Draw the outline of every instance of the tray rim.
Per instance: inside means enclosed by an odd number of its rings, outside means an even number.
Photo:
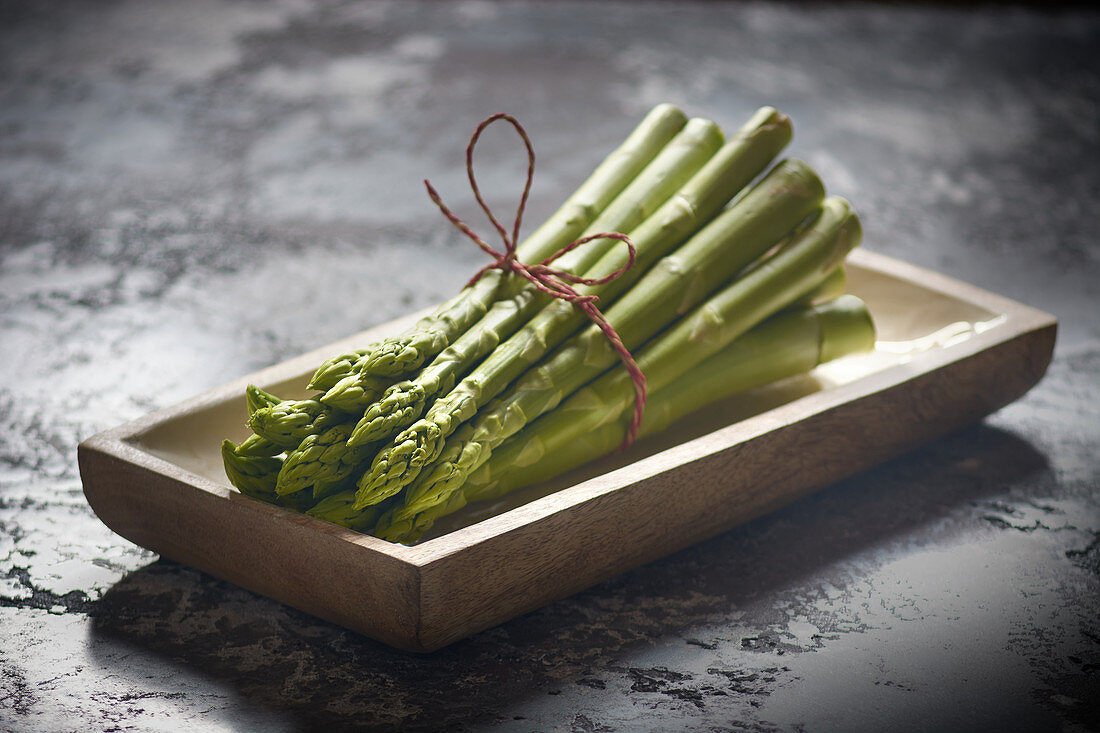
[[[752,442],[767,435],[927,375],[1028,334],[1048,330],[1050,348],[1029,387],[1039,380],[1050,359],[1057,322],[1052,315],[942,274],[861,248],[849,255],[853,263],[1004,315],[1005,322],[950,347],[917,353],[906,363],[896,364],[843,385],[820,390],[545,496],[510,510],[412,546],[398,545],[245,496],[229,487],[195,473],[141,448],[140,437],[160,424],[229,399],[238,399],[246,383],[269,384],[301,376],[330,354],[402,329],[428,310],[391,321],[253,373],[82,440],[78,448],[85,493],[94,511],[100,515],[84,467],[100,455],[230,502],[236,507],[322,535],[368,562],[371,555],[382,555],[407,577],[408,600],[416,603],[415,639],[382,639],[414,651],[428,651],[456,639],[444,635],[422,636],[421,620],[432,611],[424,589],[436,577],[445,577],[452,564],[459,566],[463,555],[482,549],[487,551],[510,536],[561,519],[564,514],[593,506],[620,490]],[[103,521],[119,533],[101,514]]]

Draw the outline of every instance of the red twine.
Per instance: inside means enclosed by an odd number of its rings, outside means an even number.
[[[628,448],[635,440],[646,402],[646,379],[630,352],[597,306],[598,296],[580,294],[572,285],[600,285],[618,278],[634,265],[636,252],[634,245],[625,234],[611,232],[590,235],[574,241],[537,264],[524,264],[517,259],[516,252],[522,218],[532,185],[535,157],[533,147],[525,130],[515,118],[508,114],[496,113],[480,123],[466,148],[466,164],[469,182],[475,199],[503,241],[505,250],[502,254],[489,245],[443,203],[438,193],[428,181],[424,181],[430,198],[440,209],[444,216],[495,260],[476,273],[467,286],[474,285],[488,270],[497,269],[514,273],[529,280],[536,289],[551,296],[571,303],[583,312],[600,328],[619,355],[633,382],[635,394],[634,412],[622,449]],[[481,196],[473,171],[473,150],[484,129],[499,119],[510,123],[524,142],[528,157],[526,181],[517,210],[511,235],[499,222]],[[550,266],[554,261],[583,244],[600,239],[614,239],[625,243],[629,251],[628,263],[603,278],[586,278]]]

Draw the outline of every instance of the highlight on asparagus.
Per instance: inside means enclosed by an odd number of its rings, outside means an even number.
[[[692,118],[668,104],[656,107],[544,224],[515,248],[520,263],[546,261],[572,242],[606,231],[630,237],[634,261],[620,241],[596,240],[570,250],[553,264],[569,275],[607,281],[573,286],[580,298],[593,298],[613,332],[605,332],[573,303],[553,298],[505,267],[490,269],[404,333],[332,357],[321,364],[308,384],[313,396],[288,400],[251,385],[245,395],[251,435],[239,443],[223,442],[222,456],[227,478],[242,494],[394,542],[415,543],[440,519],[473,502],[495,499],[615,451],[634,427],[643,438],[726,396],[809,371],[829,360],[872,348],[875,329],[863,303],[844,292],[843,260],[861,237],[859,220],[846,201],[825,195],[825,186],[806,162],[775,159],[792,137],[789,118],[771,108],[764,107],[729,137],[713,121]],[[631,356],[644,375],[648,400],[639,415],[638,387],[621,364]],[[472,169],[473,140],[467,150],[468,173],[476,192]]]

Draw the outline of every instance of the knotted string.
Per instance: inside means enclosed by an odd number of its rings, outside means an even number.
[[[573,241],[539,263],[530,265],[517,260],[516,251],[523,216],[533,180],[535,156],[532,144],[523,126],[513,116],[498,112],[480,123],[466,148],[466,168],[471,189],[478,204],[500,236],[504,245],[504,253],[494,249],[446,206],[433,186],[425,179],[428,195],[448,220],[495,260],[477,271],[466,286],[474,285],[488,270],[496,269],[514,273],[530,281],[536,289],[553,297],[572,303],[600,328],[620,357],[632,380],[635,394],[634,412],[622,448],[627,449],[635,440],[646,402],[646,379],[630,352],[597,306],[598,296],[580,294],[572,285],[601,285],[618,278],[634,265],[636,253],[634,245],[625,234],[612,232],[589,235]],[[509,122],[521,138],[526,148],[528,159],[526,181],[517,209],[511,233],[498,221],[481,195],[473,169],[473,154],[477,141],[488,126],[499,119]],[[549,267],[554,261],[580,246],[599,239],[614,239],[626,244],[629,254],[626,264],[603,278],[586,278],[567,271]]]

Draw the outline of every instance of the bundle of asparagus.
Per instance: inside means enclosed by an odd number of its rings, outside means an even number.
[[[634,263],[623,273],[632,253],[613,240],[569,250],[555,266],[592,280],[575,288],[580,298],[598,296],[602,313],[644,374],[651,401],[640,424],[630,414],[637,392],[605,330],[570,302],[554,299],[514,273],[491,269],[407,333],[325,361],[309,383],[319,393],[306,400],[283,400],[252,386],[246,395],[253,435],[239,445],[225,441],[222,453],[228,478],[243,493],[394,541],[413,542],[439,518],[474,500],[493,498],[613,450],[633,425],[644,436],[719,396],[813,368],[818,363],[873,344],[873,330],[864,307],[850,296],[816,307],[808,303],[836,293],[840,263],[860,238],[859,221],[841,198],[825,198],[824,186],[806,163],[787,159],[758,179],[791,137],[790,120],[771,108],[761,109],[727,141],[713,121],[687,118],[670,104],[657,106],[548,221],[517,248],[521,262],[545,261],[573,241],[611,231],[630,235]]]

